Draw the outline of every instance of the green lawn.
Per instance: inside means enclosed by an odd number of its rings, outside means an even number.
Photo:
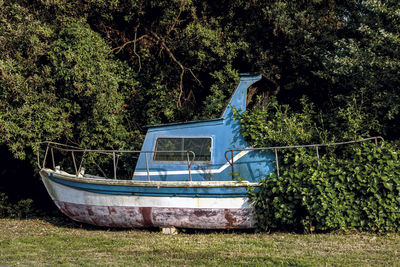
[[[142,230],[126,230],[104,229],[85,226],[75,223],[61,222],[55,219],[42,220],[38,219],[27,220],[7,219],[0,219],[0,265],[16,266],[21,265],[41,266],[46,265],[123,265],[177,266],[222,265],[228,266],[237,265],[299,265],[303,266],[312,265],[377,265],[387,265],[391,266],[400,264],[400,234],[388,234],[382,235],[353,233],[349,234],[318,234],[304,235],[283,233],[271,234],[261,234],[223,231],[219,232],[201,231],[194,233],[180,233],[174,236],[164,235],[160,231]]]

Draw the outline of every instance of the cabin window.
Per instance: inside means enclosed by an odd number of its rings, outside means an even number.
[[[193,151],[195,154],[195,161],[211,161],[211,138],[164,138],[157,138],[155,151]],[[161,152],[154,154],[154,160],[159,161],[187,161],[187,152]],[[191,159],[192,155],[190,152],[189,156]]]

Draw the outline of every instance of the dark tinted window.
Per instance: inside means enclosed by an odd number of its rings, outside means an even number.
[[[156,151],[193,151],[195,154],[195,161],[211,161],[211,138],[158,138],[156,142]],[[187,154],[184,152],[160,152],[154,154],[154,160],[161,161],[187,161]],[[189,153],[190,158],[193,156]]]

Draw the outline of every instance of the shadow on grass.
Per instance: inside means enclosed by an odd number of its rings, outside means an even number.
[[[38,216],[33,218],[41,220],[51,224],[54,226],[59,227],[75,229],[83,229],[89,231],[105,231],[103,230],[110,231],[120,232],[133,230],[137,231],[152,232],[161,232],[161,227],[141,228],[123,228],[111,227],[99,226],[78,222],[71,219],[67,217],[60,212],[59,211],[57,215],[56,212],[52,215]],[[202,229],[180,228],[177,227],[179,233],[191,235],[204,234],[204,235],[215,234],[253,234],[257,231],[254,229]]]
[[[52,215],[38,216],[34,218],[44,221],[53,225],[53,226],[65,228],[76,229],[83,229],[89,231],[109,231],[120,232],[132,230],[142,231],[149,232],[158,232],[161,230],[155,227],[153,228],[121,228],[111,227],[99,226],[78,222],[71,219],[67,217],[63,214],[57,210],[58,215],[55,211]]]
[[[134,230],[148,232],[161,232],[161,227],[141,228],[121,228],[113,227],[99,226],[78,222],[71,219],[61,213],[58,209],[55,208],[50,210],[44,211],[39,209],[33,212],[24,218],[18,218],[22,220],[25,219],[36,219],[44,221],[58,227],[76,229],[83,229],[89,231],[111,231],[120,232]],[[254,229],[201,229],[181,228],[177,227],[179,233],[191,235],[204,234],[206,235],[211,234],[252,234],[257,231]]]

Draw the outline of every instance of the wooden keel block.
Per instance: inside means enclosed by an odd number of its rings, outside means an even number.
[[[178,234],[178,229],[176,227],[172,226],[168,227],[161,227],[162,231],[163,234],[168,235],[174,235]]]

